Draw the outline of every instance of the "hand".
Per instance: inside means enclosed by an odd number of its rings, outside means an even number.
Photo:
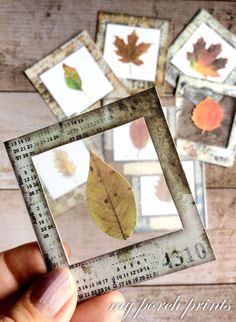
[[[122,320],[122,311],[110,312],[109,308],[112,302],[124,302],[124,298],[120,292],[114,291],[88,300],[77,305],[77,296],[75,283],[68,269],[62,268],[58,268],[48,274],[38,247],[36,243],[31,243],[0,253],[0,322],[66,322],[70,321],[75,322],[117,322]]]

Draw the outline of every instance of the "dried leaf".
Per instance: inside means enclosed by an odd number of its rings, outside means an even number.
[[[124,63],[132,63],[138,66],[143,64],[143,61],[139,58],[142,54],[146,53],[149,48],[151,45],[151,43],[147,43],[143,42],[137,45],[137,42],[139,38],[135,30],[130,34],[128,35],[127,40],[127,45],[124,40],[117,36],[115,36],[114,46],[118,49],[114,52],[120,57],[122,57],[118,60]]]
[[[204,131],[211,131],[219,127],[220,127],[222,119],[223,119],[223,112],[221,107],[219,103],[218,103],[213,99],[209,97],[207,97],[199,103],[194,109],[192,115],[192,120],[195,126]]]
[[[193,46],[193,52],[187,52],[187,58],[190,62],[191,63],[191,67],[203,76],[205,77],[209,76],[213,77],[217,77],[220,76],[218,72],[219,69],[221,69],[225,68],[225,66],[228,60],[227,58],[217,58],[218,56],[221,52],[222,51],[221,44],[213,44],[208,47],[208,49],[206,49],[206,43],[202,36]]]
[[[160,175],[160,179],[158,180],[156,185],[155,186],[155,194],[157,198],[161,201],[165,202],[169,202],[172,201],[172,198],[167,185],[165,179],[164,175]]]
[[[134,231],[136,224],[136,207],[134,195],[130,185],[123,176],[104,161],[90,151],[90,169],[87,184],[87,191],[86,189],[89,210],[92,217],[101,230],[110,236],[117,239],[127,239]]]
[[[59,173],[66,177],[73,177],[76,171],[76,164],[75,164],[71,161],[69,159],[68,155],[66,151],[58,150],[60,149],[57,149],[53,150],[54,155],[53,158],[55,168],[57,169]]]
[[[136,149],[141,150],[146,146],[150,138],[148,130],[144,119],[142,118],[131,122],[130,127],[130,137],[133,144]]]
[[[65,81],[68,87],[71,89],[82,91],[82,81],[78,73],[75,68],[69,66],[65,64],[63,64],[64,74]]]

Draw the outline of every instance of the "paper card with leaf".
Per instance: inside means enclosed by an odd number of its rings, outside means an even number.
[[[172,216],[177,215],[177,210],[174,204],[162,172],[160,174],[145,176],[140,176],[140,192],[141,216],[153,216],[157,215],[162,216]],[[195,195],[194,169],[194,165],[192,161],[182,161],[183,168],[188,179],[188,182],[193,195]],[[180,228],[182,225],[179,219]]]
[[[104,133],[104,153],[106,160],[110,162],[113,166],[119,168],[123,173],[129,177],[133,188],[138,198],[138,219],[136,231],[145,232],[159,230],[166,230],[177,229],[181,227],[181,223],[170,194],[165,182],[155,149],[146,124],[144,118],[142,118],[126,124]],[[207,224],[205,200],[204,171],[203,166],[201,162],[184,160],[182,164],[191,187],[198,208],[204,224]],[[176,137],[175,118],[175,106],[163,107],[163,111],[174,139]],[[155,197],[155,185],[162,195],[166,192],[167,196],[171,200],[164,202]],[[154,209],[152,214],[148,208],[159,209],[156,213]],[[145,198],[141,192],[149,191]],[[149,184],[147,188],[144,188],[146,180]],[[150,196],[154,197],[152,201],[148,200]],[[152,207],[154,203],[158,207]]]
[[[236,53],[236,37],[225,28],[214,18],[206,11],[202,9],[178,37],[170,47],[168,54],[168,64],[166,76],[166,80],[173,86],[175,87],[179,75],[184,75],[221,83],[226,83],[233,84],[236,79],[236,63],[235,59]]]
[[[157,157],[144,119],[142,118],[114,129],[112,134],[113,146],[113,151],[114,161],[132,161],[153,160],[157,160]],[[120,143],[123,142],[123,144]]]
[[[171,62],[173,64],[186,75],[218,82],[223,82],[236,66],[235,55],[236,57],[236,49],[229,44],[214,31],[207,24],[203,23],[193,34],[172,59]]]
[[[100,52],[87,32],[83,31],[66,43],[25,71],[27,75],[57,118],[61,120],[71,116],[76,115],[88,110],[97,108],[101,106],[101,99],[110,95],[121,95],[126,92],[118,80],[104,60]]]
[[[104,46],[104,58],[109,64],[116,75],[120,78],[123,78],[155,82],[156,67],[158,58],[158,53],[160,38],[160,30],[156,29],[148,29],[123,25],[107,24],[106,38]]]
[[[87,180],[87,176],[89,164],[89,151],[85,144],[81,141],[80,141],[55,149],[50,150],[34,157],[34,163],[37,170],[38,174],[41,179],[42,183],[49,195],[53,199],[57,199],[62,196],[72,191],[76,188],[84,184]]]
[[[147,17],[137,17],[126,15],[100,12],[98,15],[98,27],[96,41],[97,45],[103,53],[104,58],[115,74],[118,77],[129,93],[133,93],[139,90],[147,88],[155,84],[161,94],[163,89],[168,41],[168,34],[169,22],[165,20],[161,20]]]
[[[94,137],[85,141],[74,142],[66,145],[61,148],[53,149],[35,156],[33,160],[45,194],[51,209],[55,217],[62,215],[77,205],[83,202],[86,197],[84,186],[87,180],[90,155],[89,156],[90,150],[94,151],[98,156],[103,157],[102,150],[102,138]]]
[[[236,139],[235,129],[236,101],[236,87],[232,85],[214,83],[209,81],[192,78],[185,76],[181,76],[176,91],[176,107],[177,129],[177,146],[181,155],[200,160],[224,166],[231,166],[234,162]]]
[[[185,174],[165,119],[155,88],[151,88],[120,101],[58,123],[9,141],[5,145],[17,178],[38,240],[48,269],[62,265],[69,268],[76,282],[79,301],[122,287],[130,285],[166,274],[214,260],[214,254],[199,214]],[[131,175],[125,173],[120,163],[111,163],[107,159],[99,156],[86,144],[86,140],[101,135],[105,132],[143,118],[144,118],[170,192],[181,220],[182,228],[165,235],[157,231],[144,234],[135,233],[135,226],[140,216],[137,216],[139,199],[131,185],[132,181]],[[78,169],[78,174],[82,174],[75,165],[75,159],[70,158],[65,152],[65,146],[82,140],[88,148],[90,157],[87,173],[86,191],[86,200],[68,211],[65,215],[55,218],[51,209],[49,201],[45,195],[34,161],[37,155],[56,149],[58,154],[52,153],[56,167],[60,170],[63,177],[71,176]],[[80,261],[71,265],[66,255],[63,245],[62,240],[68,241],[72,247],[73,256]],[[82,158],[78,150],[78,163]],[[65,167],[64,160],[68,160]]]
[[[138,218],[136,230],[140,232],[157,231],[165,230],[166,231],[180,229],[182,226],[178,213],[171,196],[164,176],[159,165],[155,170],[155,174],[136,176],[132,176],[132,186],[139,200],[138,207]],[[195,201],[203,222],[206,227],[207,225],[207,211],[205,201],[204,168],[202,162],[189,160],[182,160],[182,165],[184,170],[193,195],[194,195]]]

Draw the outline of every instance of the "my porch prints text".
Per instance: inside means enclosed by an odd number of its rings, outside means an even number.
[[[225,299],[219,302],[208,299],[204,301],[200,302],[192,298],[188,301],[181,302],[182,295],[178,295],[174,301],[168,301],[157,303],[153,302],[149,302],[145,297],[139,305],[132,302],[123,303],[119,303],[113,302],[109,309],[111,311],[117,311],[119,310],[123,312],[123,320],[131,315],[133,320],[137,319],[142,313],[147,312],[169,311],[172,312],[176,311],[180,313],[179,319],[182,320],[191,312],[214,312],[212,311],[226,312],[230,311],[232,303],[231,299]]]

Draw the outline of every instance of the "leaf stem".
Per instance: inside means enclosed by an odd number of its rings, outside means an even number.
[[[137,151],[136,158],[139,159],[140,149]]]
[[[132,71],[132,63],[130,61],[129,66],[129,75],[131,75]]]

